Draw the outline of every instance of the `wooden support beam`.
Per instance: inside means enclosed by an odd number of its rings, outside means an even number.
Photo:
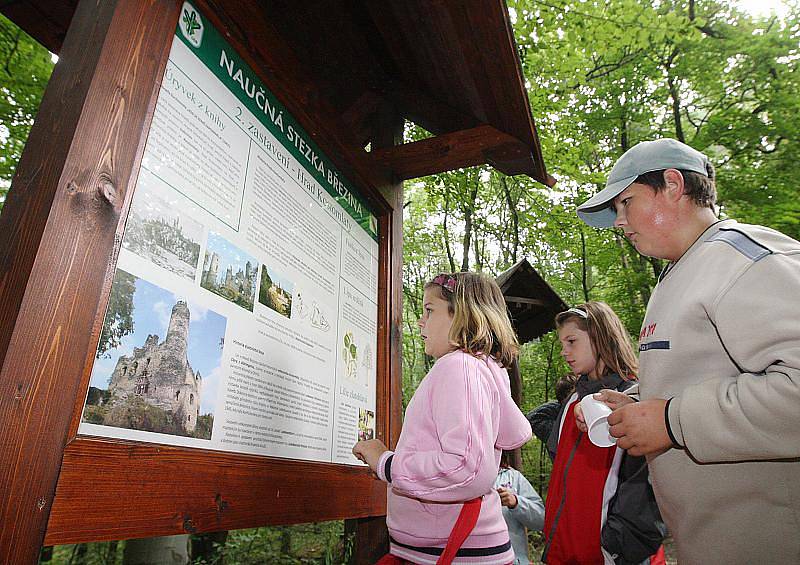
[[[375,160],[388,168],[400,179],[405,180],[434,174],[459,168],[475,166],[487,163],[487,153],[494,151],[507,151],[523,144],[519,140],[486,124],[469,129],[446,134],[431,138],[398,146],[372,150],[372,155]]]
[[[505,296],[505,301],[514,303],[519,304],[546,306],[547,302],[543,300],[530,298],[510,296]]]
[[[356,140],[360,148],[362,148],[373,139],[373,125],[376,119],[376,115],[387,102],[372,90],[367,90],[348,108],[340,116],[342,122],[347,126],[349,137]]]
[[[111,0],[100,2],[85,0],[79,4],[19,164],[0,221],[3,244],[0,248],[0,455],[0,563],[37,563],[53,502],[76,399],[86,391],[83,373],[87,360],[93,358],[105,303],[98,307],[111,282],[112,251],[121,232],[145,142],[140,133],[148,128],[180,5],[178,1]],[[91,490],[84,491],[83,498],[92,498]]]
[[[378,381],[378,397],[385,400],[377,408],[380,420],[383,413],[388,413],[388,429],[378,436],[393,450],[399,438],[402,424],[402,310],[403,291],[401,278],[403,251],[402,243],[403,182],[391,182],[379,187],[380,192],[392,207],[392,213],[381,226],[381,238],[389,238],[389,245],[381,247],[389,255],[381,258],[380,264],[389,271],[384,279],[389,283],[390,304],[388,304],[390,342],[386,345],[390,348],[381,355],[389,362],[389,381]],[[349,565],[369,564],[374,563],[389,550],[389,538],[385,515],[345,521],[346,532],[354,535],[354,546]],[[402,142],[404,124],[402,116],[397,114],[385,104],[377,114],[372,134],[373,144],[376,149],[393,147]],[[382,388],[388,385],[388,391]]]
[[[480,121],[476,118],[434,98],[424,91],[410,86],[402,81],[392,81],[385,89],[386,95],[397,107],[402,116],[435,135],[461,130],[469,129],[480,125]]]

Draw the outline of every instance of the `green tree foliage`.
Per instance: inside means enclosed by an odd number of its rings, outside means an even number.
[[[678,138],[709,154],[717,167],[720,215],[770,226],[800,238],[797,191],[791,172],[798,159],[800,27],[800,14],[797,6],[784,17],[752,17],[730,2],[681,0],[653,3],[628,0],[508,0],[508,4],[533,112],[549,171],[560,180],[553,190],[524,177],[507,177],[488,168],[456,171],[407,183],[404,234],[404,393],[411,394],[430,366],[417,339],[416,321],[421,313],[422,285],[439,271],[467,268],[497,275],[525,256],[569,305],[589,300],[605,300],[618,312],[634,340],[663,262],[640,256],[626,240],[612,230],[598,230],[582,224],[575,214],[575,206],[602,187],[613,162],[626,150],[640,141],[666,136]],[[523,347],[520,362],[524,383],[523,409],[527,411],[554,395],[554,382],[567,371],[553,333]],[[532,442],[522,451],[527,473],[537,488],[545,489],[550,465],[538,442]],[[406,131],[408,141],[423,134],[411,126]]]
[[[133,300],[136,278],[132,275],[117,269],[112,286],[112,291],[109,298],[108,308],[104,320],[96,355],[98,359],[110,350],[120,345],[123,337],[134,331],[134,322],[133,313],[134,307]]]
[[[4,16],[0,15],[0,208],[1,208],[39,106],[45,88],[54,65],[47,50],[12,23]]]

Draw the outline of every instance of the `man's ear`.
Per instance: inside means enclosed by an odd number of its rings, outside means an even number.
[[[665,186],[664,191],[670,198],[676,201],[680,199],[684,194],[685,185],[683,176],[679,170],[675,169],[666,169],[663,174],[664,176]]]

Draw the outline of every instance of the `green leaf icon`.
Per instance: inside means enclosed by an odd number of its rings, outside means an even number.
[[[186,31],[189,36],[194,36],[194,33],[201,27],[197,19],[197,13],[191,13],[184,9],[183,14],[183,20],[186,27]]]

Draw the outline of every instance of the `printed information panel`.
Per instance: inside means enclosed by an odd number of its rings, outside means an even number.
[[[361,198],[244,61],[188,1],[183,6],[158,99],[123,240],[79,431],[83,434],[317,461],[359,464],[349,451],[356,440],[375,436],[378,255],[377,221]]]

